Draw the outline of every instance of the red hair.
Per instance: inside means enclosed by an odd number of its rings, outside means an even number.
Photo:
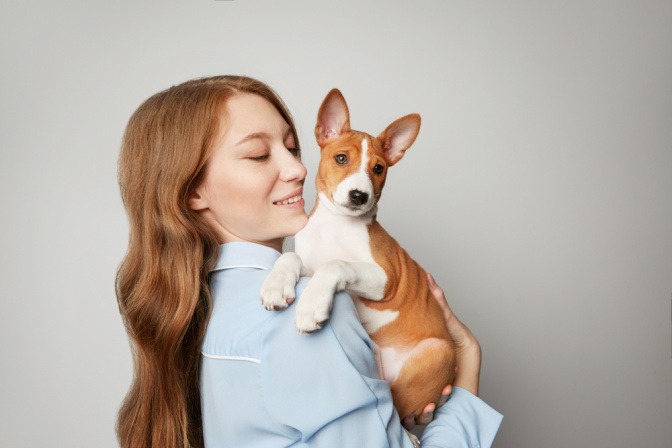
[[[116,284],[118,304],[132,346],[134,361],[134,380],[118,414],[117,432],[120,445],[125,448],[154,447],[203,447],[199,387],[200,352],[210,310],[208,273],[216,260],[219,243],[216,236],[199,214],[188,207],[188,195],[199,183],[223,121],[227,99],[238,93],[253,93],[261,96],[273,104],[291,127],[294,137],[298,141],[292,118],[283,102],[270,87],[254,79],[238,76],[219,76],[185,82],[152,96],[137,109],[130,119],[124,136],[119,159],[119,183],[130,226],[128,251],[118,270]]]

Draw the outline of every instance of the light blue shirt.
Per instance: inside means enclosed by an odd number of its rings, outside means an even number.
[[[300,447],[345,448],[412,447],[401,425],[399,417],[393,406],[388,383],[378,378],[370,339],[359,323],[352,300],[344,293],[337,294],[330,319],[319,332],[308,335],[299,335],[294,326],[294,306],[282,311],[267,311],[260,305],[259,294],[261,284],[280,253],[268,247],[251,243],[228,243],[220,246],[220,255],[210,281],[214,305],[202,349],[201,394],[205,447]],[[450,400],[435,412],[434,421],[427,426],[421,439],[423,447],[486,447],[491,445],[503,417],[468,391],[455,387]],[[302,279],[297,286],[297,295],[302,291],[308,279]]]

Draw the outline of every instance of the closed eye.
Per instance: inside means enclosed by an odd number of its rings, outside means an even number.
[[[248,157],[249,161],[250,160],[261,162],[266,161],[270,156],[270,154],[266,154],[262,155],[253,157]]]

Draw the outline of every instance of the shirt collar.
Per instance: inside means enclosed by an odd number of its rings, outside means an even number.
[[[254,243],[244,242],[231,242],[219,245],[219,256],[215,266],[211,271],[212,272],[220,270],[236,268],[244,268],[271,269],[276,260],[280,257],[281,253],[270,247]]]

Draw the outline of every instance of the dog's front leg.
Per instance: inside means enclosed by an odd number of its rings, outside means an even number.
[[[261,304],[268,310],[278,310],[286,308],[295,298],[295,286],[299,279],[303,268],[303,264],[301,258],[294,252],[287,252],[279,257],[276,261],[271,271],[263,283],[260,292]]]
[[[348,262],[340,260],[333,260],[324,264],[317,269],[302,294],[297,306],[295,321],[297,329],[300,333],[308,333],[318,330],[329,317],[333,302],[334,294],[339,291],[347,291],[355,295],[371,300],[381,300],[384,296],[384,291],[387,278],[384,270],[375,263],[361,262]]]

